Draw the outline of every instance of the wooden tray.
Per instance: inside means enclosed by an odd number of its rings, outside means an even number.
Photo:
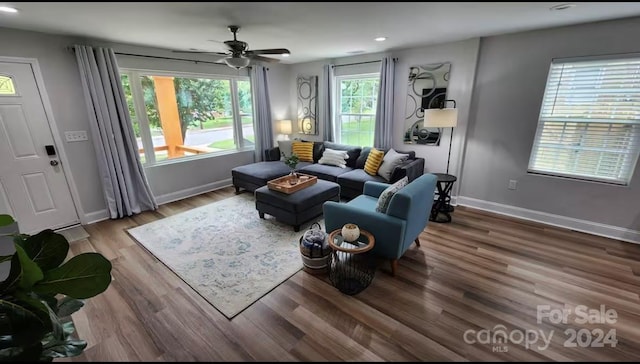
[[[310,186],[317,182],[317,177],[315,176],[299,173],[297,173],[298,177],[298,182],[292,186],[289,181],[293,178],[290,174],[267,182],[268,187],[269,189],[285,193],[290,194]],[[303,181],[300,177],[307,177],[308,179]]]

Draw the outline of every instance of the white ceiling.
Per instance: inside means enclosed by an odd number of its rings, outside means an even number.
[[[288,48],[292,55],[283,63],[294,63],[353,55],[354,50],[369,53],[468,39],[476,37],[640,15],[640,2],[578,2],[576,7],[562,11],[552,11],[548,8],[563,2],[469,2],[465,3],[425,2],[336,2],[290,3],[216,2],[212,3],[182,2],[135,2],[105,3],[39,2],[13,3],[0,1],[0,5],[13,6],[21,11],[16,14],[0,13],[0,26],[61,34],[91,37],[115,42],[182,50],[195,49],[213,51],[225,51],[221,42],[233,38],[226,27],[233,24],[241,26],[238,38],[249,43],[249,49],[276,48]],[[374,37],[387,36],[386,42],[374,42]]]

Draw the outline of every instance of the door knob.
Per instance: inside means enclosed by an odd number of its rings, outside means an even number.
[[[50,163],[51,166],[56,166],[60,163],[56,160],[51,160]]]

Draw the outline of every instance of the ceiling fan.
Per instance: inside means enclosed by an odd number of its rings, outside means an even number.
[[[276,59],[262,56],[260,55],[277,55],[290,54],[290,50],[282,48],[250,50],[247,42],[237,40],[237,33],[241,27],[234,25],[232,25],[227,27],[233,35],[234,40],[229,40],[222,42],[227,46],[228,51],[224,53],[218,52],[196,51],[173,51],[177,53],[191,53],[210,54],[224,56],[215,61],[223,61],[229,66],[233,68],[239,69],[247,67],[251,61],[278,62],[280,61]]]

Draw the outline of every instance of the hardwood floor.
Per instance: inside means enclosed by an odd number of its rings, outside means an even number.
[[[322,279],[300,271],[233,319],[227,319],[126,234],[127,229],[234,195],[232,187],[161,206],[158,210],[119,220],[106,221],[86,226],[91,238],[71,243],[73,254],[97,250],[113,262],[113,282],[105,293],[87,300],[85,307],[73,316],[80,337],[89,342],[82,356],[64,360],[81,361],[468,361],[640,361],[640,246],[461,207],[453,213],[453,222],[448,224],[430,223],[420,237],[421,247],[413,245],[399,261],[396,278],[390,276],[388,262],[381,263],[371,286],[356,296],[344,295]],[[617,322],[613,324],[578,324],[575,310],[580,304],[596,310],[602,305],[617,312]],[[565,347],[565,330],[587,328],[574,343],[586,344],[612,329],[616,332],[617,345],[600,347]],[[548,317],[537,323],[537,304],[572,310],[566,324],[551,322]],[[513,338],[507,342],[482,344],[482,330],[499,330],[497,324]],[[519,334],[525,333],[534,339],[534,331],[552,339],[545,350],[542,337],[527,349]],[[476,344],[466,344],[464,337],[468,329],[467,338],[476,340]]]

